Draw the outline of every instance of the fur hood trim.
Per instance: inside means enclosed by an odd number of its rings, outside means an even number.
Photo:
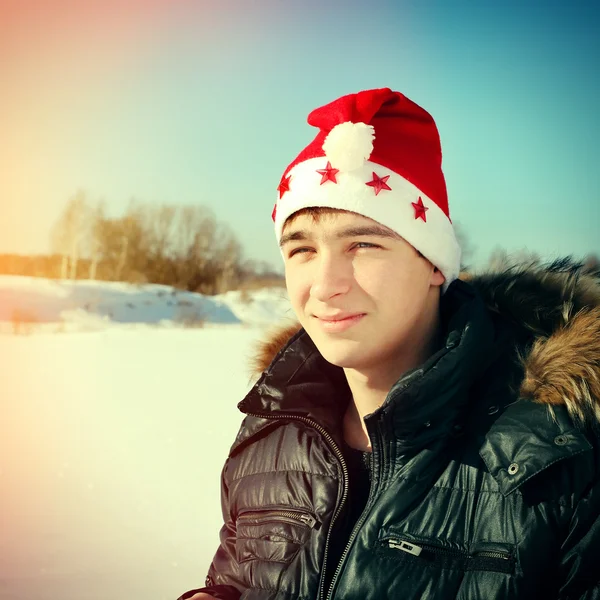
[[[520,396],[547,406],[552,414],[554,406],[565,405],[573,421],[581,426],[591,425],[596,427],[600,425],[600,271],[565,258],[547,265],[536,263],[514,266],[499,272],[464,277],[482,296],[488,309],[501,315],[532,335],[534,342],[525,350],[519,348],[519,357],[523,364],[524,376],[520,388]],[[254,373],[260,373],[266,369],[275,356],[300,328],[298,322],[277,328],[258,347],[252,365]]]
[[[524,377],[520,387],[520,396],[548,406],[551,412],[553,406],[565,405],[573,421],[581,426],[590,425],[597,427],[600,423],[600,270],[562,258],[546,266],[537,263],[515,266],[499,273],[488,274],[473,278],[472,285],[478,289],[489,309],[501,314],[532,333],[534,338],[533,345],[526,351],[519,351],[524,370]]]

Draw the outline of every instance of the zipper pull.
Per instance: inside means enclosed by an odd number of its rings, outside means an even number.
[[[392,539],[388,539],[388,548],[398,549],[406,552],[415,556],[419,556],[422,552],[423,548],[417,545],[402,540]]]
[[[315,518],[308,514],[304,514],[300,516],[300,517],[301,522],[313,529],[316,525],[317,521]]]

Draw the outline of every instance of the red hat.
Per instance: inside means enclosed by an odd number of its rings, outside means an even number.
[[[428,113],[401,93],[383,88],[346,95],[309,113],[308,123],[320,129],[315,138],[286,169],[278,187],[278,199],[273,214],[278,242],[287,218],[299,210],[308,207],[327,207],[355,212],[370,218],[395,231],[434,264],[445,276],[444,290],[458,277],[460,265],[460,250],[450,219],[445,181],[441,166],[442,157],[439,136],[434,120]]]

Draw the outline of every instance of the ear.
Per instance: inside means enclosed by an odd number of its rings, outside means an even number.
[[[434,266],[433,269],[431,279],[431,285],[434,286],[441,286],[443,285],[445,281],[445,277],[442,273],[438,268]]]

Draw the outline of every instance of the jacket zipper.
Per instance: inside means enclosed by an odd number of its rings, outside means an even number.
[[[371,486],[368,499],[362,513],[352,529],[350,536],[340,558],[335,572],[331,580],[326,600],[332,600],[335,585],[340,574],[344,563],[350,551],[352,545],[362,526],[366,520],[371,508],[371,502],[375,495],[375,487],[374,482],[380,478],[380,473],[375,474],[372,470],[372,475]],[[374,432],[368,431],[372,445],[371,464],[373,466],[373,458],[380,452],[379,445],[379,438]],[[416,378],[422,375],[422,371],[415,371],[405,381],[403,387],[406,388]],[[323,600],[321,594],[318,600]]]
[[[327,557],[330,543],[330,539],[334,524],[339,517],[347,499],[349,488],[349,478],[347,465],[340,449],[332,437],[327,430],[315,421],[308,418],[297,415],[287,415],[283,416],[267,414],[253,413],[245,413],[250,416],[274,420],[297,420],[305,423],[317,430],[324,438],[338,459],[342,470],[342,496],[338,505],[333,515],[326,538],[324,554],[321,570],[321,575],[317,599],[320,600],[324,597],[324,591],[325,577],[327,565]]]
[[[355,524],[340,558],[339,558],[337,567],[330,582],[330,584],[326,600],[331,600],[333,596],[334,587],[343,565],[348,555],[353,542],[362,526],[366,520],[368,512],[371,508],[370,503],[371,499],[375,496],[374,490],[375,486],[373,485],[376,478],[376,474],[372,472],[371,486],[368,499],[364,509],[358,520]],[[373,456],[378,450],[378,444],[374,440],[378,438],[369,431],[369,436],[371,440],[372,444],[371,465],[373,465]],[[318,599],[321,600],[321,595]]]
[[[307,512],[286,510],[266,510],[264,511],[251,511],[244,513],[238,514],[238,520],[250,520],[258,522],[263,522],[278,518],[282,518],[296,521],[311,528],[315,527],[317,523],[317,519]]]
[[[383,542],[390,548],[403,551],[414,556],[419,556],[425,550],[434,554],[460,557],[465,559],[480,558],[486,558],[499,559],[509,561],[513,560],[513,556],[509,552],[495,551],[479,551],[472,554],[465,551],[450,549],[435,545],[420,542],[416,543],[399,538],[389,538]]]

